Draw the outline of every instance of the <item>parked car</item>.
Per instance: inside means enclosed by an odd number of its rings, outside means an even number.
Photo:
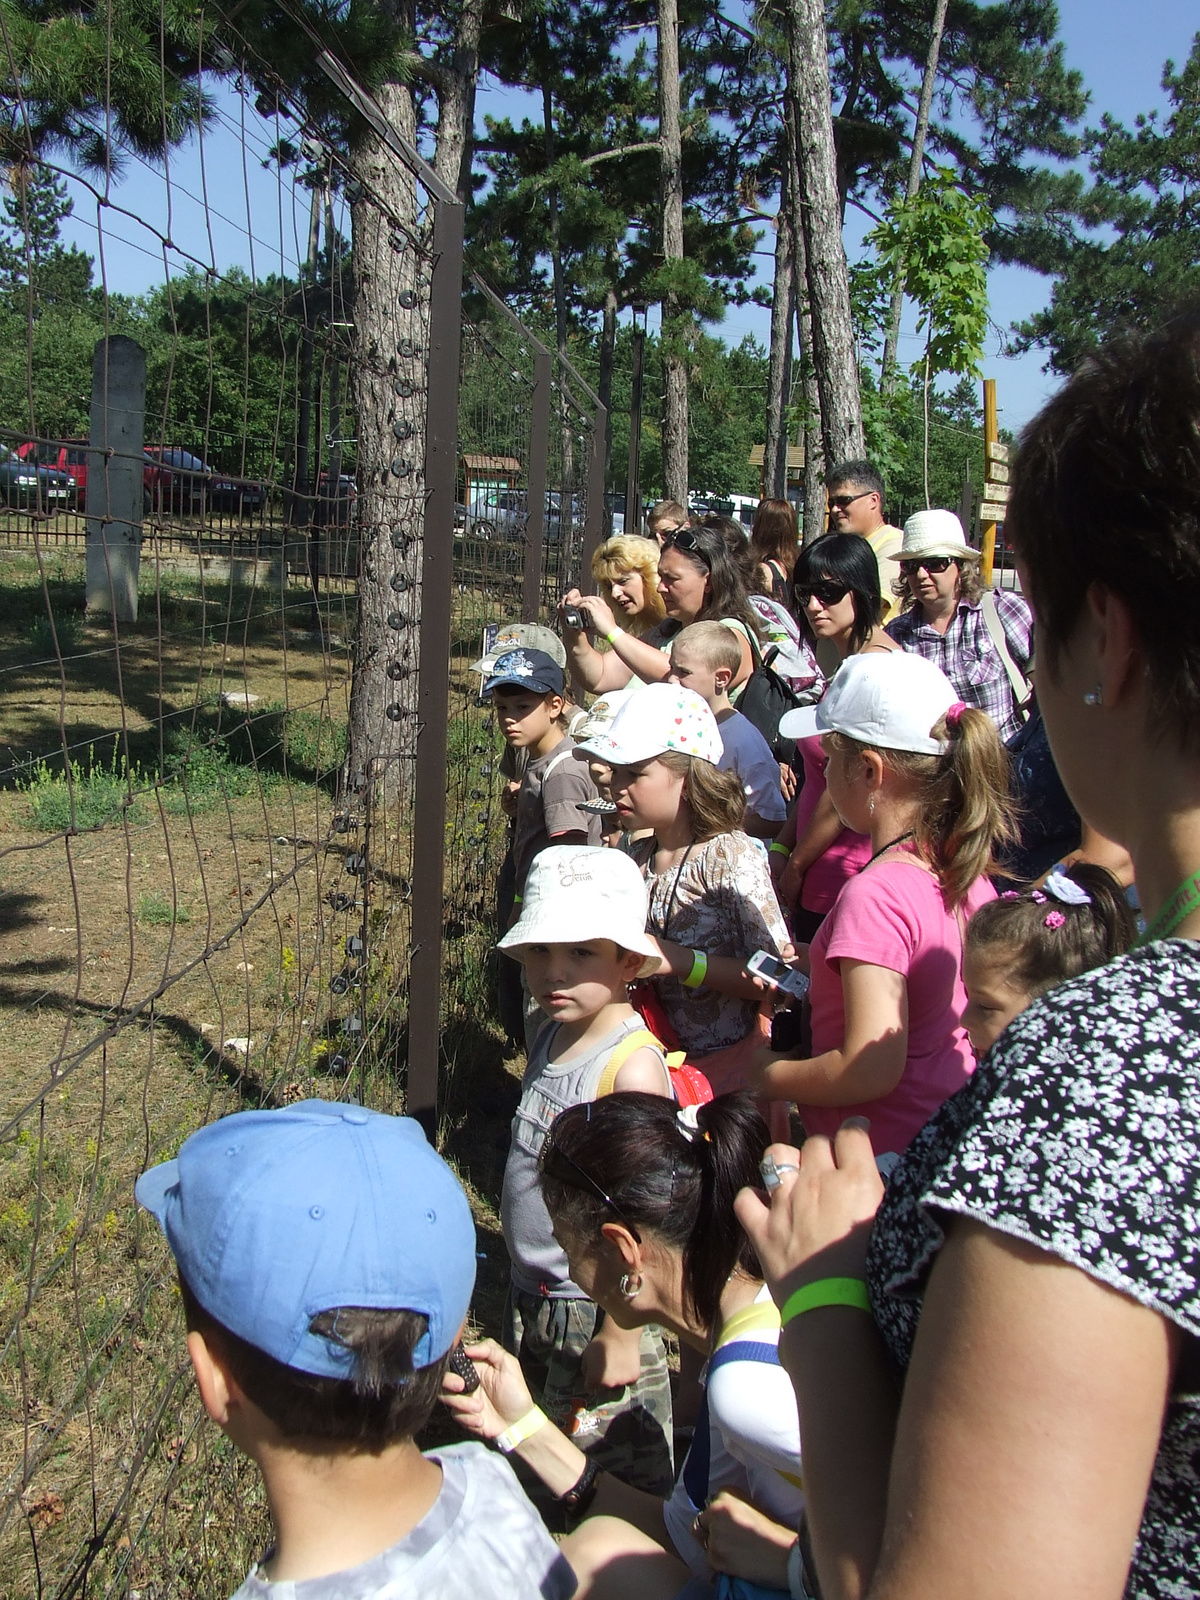
[[[228,477],[218,473],[199,457],[178,447],[152,446],[145,448],[144,486],[147,509],[169,508],[189,513],[202,513],[205,507],[212,511],[243,515],[261,511],[266,499],[265,485],[255,480]]]
[[[0,445],[0,497],[6,506],[34,510],[48,514],[71,508],[74,497],[74,486],[67,472],[24,459],[6,446]]]
[[[329,471],[325,470],[319,473],[314,511],[314,522],[319,526],[348,527],[356,521],[358,490],[356,480],[352,474],[340,473],[335,487]]]
[[[62,441],[29,441],[17,446],[15,454],[24,461],[65,473],[71,481],[74,491],[74,506],[82,511],[86,504],[86,491],[88,442],[86,438],[73,437]]]

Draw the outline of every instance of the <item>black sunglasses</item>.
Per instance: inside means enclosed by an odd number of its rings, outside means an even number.
[[[932,575],[939,575],[945,573],[951,565],[956,564],[955,558],[945,557],[934,557],[899,561],[899,565],[902,575],[907,578],[915,576],[923,569]]]
[[[710,556],[704,551],[694,531],[689,528],[682,528],[668,535],[664,538],[662,547],[664,551],[671,548],[677,548],[686,553],[697,557],[711,573],[712,563]]]
[[[836,509],[845,510],[858,499],[866,497],[875,490],[858,492],[857,494],[840,494],[828,496],[828,504],[830,509]]]
[[[814,597],[823,605],[827,607],[841,602],[849,592],[849,587],[835,580],[829,579],[820,579],[805,585],[797,585],[794,590],[795,603],[801,608],[806,607],[810,599]]]
[[[629,1231],[636,1243],[642,1243],[639,1231],[611,1197],[570,1155],[555,1143],[552,1130],[546,1134],[539,1156],[538,1165],[540,1173],[598,1198]],[[590,1120],[590,1103],[586,1120]]]

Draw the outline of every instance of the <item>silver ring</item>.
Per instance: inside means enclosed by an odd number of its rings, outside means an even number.
[[[793,1163],[776,1163],[773,1157],[765,1157],[759,1164],[764,1186],[769,1193],[781,1186],[782,1174],[788,1172],[799,1172],[799,1166]]]

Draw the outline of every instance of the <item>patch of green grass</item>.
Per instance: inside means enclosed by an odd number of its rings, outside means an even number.
[[[133,822],[145,821],[145,807],[131,792],[144,781],[136,763],[130,768],[119,754],[119,739],[114,739],[109,760],[97,759],[95,747],[90,745],[86,762],[72,758],[65,772],[41,757],[26,764],[16,786],[26,794],[29,802],[29,824],[37,830],[51,832],[99,827],[127,812]]]
[[[26,635],[31,651],[39,659],[54,658],[57,652],[64,656],[75,650],[80,641],[81,619],[71,611],[55,614],[53,629],[48,616],[44,614],[36,617],[28,629]]]
[[[218,809],[228,800],[242,798],[254,792],[272,793],[278,786],[279,778],[273,771],[264,771],[237,759],[225,737],[217,736],[207,742],[187,741],[166,759],[166,770],[169,781],[162,794],[163,807],[171,815],[185,815]]]
[[[168,926],[190,922],[190,909],[184,905],[177,903],[173,905],[167,896],[158,892],[149,892],[139,896],[136,909],[136,915],[138,922],[148,926]]]

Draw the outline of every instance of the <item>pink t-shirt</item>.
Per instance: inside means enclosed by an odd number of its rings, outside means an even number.
[[[815,860],[805,874],[799,903],[804,909],[815,912],[827,912],[832,908],[841,888],[869,859],[871,852],[869,837],[844,828],[824,854]],[[796,836],[800,838],[826,788],[825,773],[828,760],[822,748],[819,734],[797,741],[797,749],[804,766],[804,782],[797,807]]]
[[[909,1017],[907,1058],[901,1081],[888,1095],[870,1102],[836,1107],[798,1105],[805,1132],[833,1135],[847,1116],[868,1116],[875,1153],[902,1152],[942,1103],[964,1083],[974,1070],[974,1056],[961,1021],[968,1000],[962,981],[962,929],[976,909],[996,896],[986,877],[976,880],[955,914],[946,909],[936,878],[914,862],[892,857],[847,881],[834,907],[815,936],[810,949],[813,1056],[843,1045],[845,1021],[839,963],[842,958],[856,959],[900,973],[906,978]]]

